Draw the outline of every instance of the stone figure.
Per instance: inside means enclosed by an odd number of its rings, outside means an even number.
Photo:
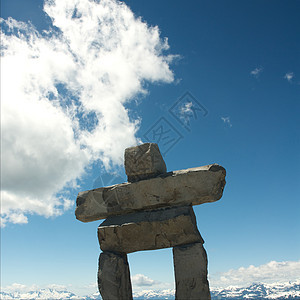
[[[173,247],[173,256],[176,286],[175,299],[182,300],[194,299],[201,300],[211,299],[207,277],[207,255],[203,246],[204,242],[197,228],[195,215],[192,206],[204,203],[217,201],[222,197],[225,181],[226,170],[217,164],[171,172],[167,172],[166,166],[157,145],[152,142],[125,149],[125,169],[129,182],[106,187],[80,192],[77,197],[76,218],[83,222],[105,219],[98,227],[98,238],[102,252],[99,259],[98,286],[103,300],[127,300],[132,299],[132,291],[127,254],[138,251],[159,249]]]

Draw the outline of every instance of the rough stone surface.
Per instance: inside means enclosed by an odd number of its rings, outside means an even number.
[[[99,260],[98,279],[98,287],[103,300],[132,300],[132,289],[131,284],[130,273],[126,254],[121,253],[104,252],[100,254]]]
[[[100,188],[79,193],[76,202],[77,205],[75,213],[77,219],[84,222],[88,222],[103,219],[109,216],[130,213],[140,210],[182,205],[196,205],[208,202],[214,202],[221,198],[225,184],[225,178],[226,172],[224,168],[216,164],[201,167],[171,172],[159,176],[151,179],[139,181],[134,183],[125,183],[108,187]]]
[[[195,217],[192,206],[185,206],[183,207],[178,207],[141,212],[120,216],[116,216],[110,217],[101,224],[98,228],[98,237],[101,249],[104,251],[115,251],[129,253],[137,251],[158,249],[172,247],[179,245],[196,242],[203,242],[202,238],[197,228]]]
[[[128,182],[135,182],[137,181],[155,177],[160,174],[166,173],[166,165],[163,159],[157,144],[153,143],[146,143],[135,147],[132,147],[125,149],[125,170],[128,177]]]
[[[200,300],[210,300],[211,298],[209,288],[209,284],[207,278],[207,255],[202,243],[196,243],[187,245],[175,247],[173,249],[173,255],[176,285],[176,289],[175,300],[187,300],[191,299]]]

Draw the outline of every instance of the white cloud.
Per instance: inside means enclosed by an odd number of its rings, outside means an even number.
[[[263,68],[261,67],[256,67],[255,69],[250,72],[250,74],[257,78],[258,78],[258,77],[263,70]]]
[[[294,77],[294,73],[293,72],[289,72],[285,74],[284,78],[288,80],[290,83]]]
[[[222,120],[227,126],[232,127],[232,126],[231,122],[230,117],[221,117]]]
[[[146,93],[143,82],[173,82],[173,74],[168,65],[175,56],[163,54],[169,47],[166,39],[161,40],[158,27],[151,27],[135,16],[125,4],[112,0],[103,0],[99,3],[87,0],[46,0],[44,9],[55,26],[46,32],[40,33],[31,25],[11,19],[1,21],[3,26],[1,55],[2,145],[2,194],[2,227],[8,222],[19,223],[27,223],[27,214],[37,214],[48,217],[61,214],[74,204],[65,194],[66,188],[77,187],[77,179],[83,175],[85,169],[92,161],[100,159],[107,168],[122,163],[124,149],[138,142],[135,134],[139,125],[139,119],[130,119],[126,104],[137,95]]]
[[[132,283],[133,284],[137,286],[151,286],[155,284],[156,282],[152,279],[142,274],[137,274],[131,277]]]
[[[289,281],[293,281],[300,280],[300,261],[288,261],[280,262],[273,261],[256,267],[256,266],[251,265],[248,268],[242,267],[238,269],[232,269],[226,272],[214,275],[210,277],[210,282],[212,286],[219,287],[226,287],[230,285],[242,286],[246,286],[255,283],[273,283],[277,282],[281,283]]]
[[[23,214],[19,212],[20,213],[11,213],[9,216],[10,223],[11,222],[15,224],[24,224],[28,223],[28,218]]]
[[[58,290],[57,291],[67,290],[71,285],[66,286],[66,285],[57,284],[53,283],[55,284],[50,284],[46,286],[46,288]]]
[[[159,291],[173,289],[175,288],[175,282],[163,282],[149,278],[149,277],[143,274],[138,274],[131,276],[132,288],[134,293],[137,293],[136,297],[138,293],[146,293],[144,292]]]
[[[181,108],[181,112],[182,114],[191,113],[189,114],[193,113],[192,106],[193,108],[193,103],[191,102],[186,102]]]
[[[85,286],[87,288],[91,288],[98,289],[98,283],[97,282],[93,282]]]
[[[205,108],[195,101],[184,101],[184,100],[179,103],[178,103],[177,107],[174,107],[173,113],[175,113],[177,117],[179,117],[184,124],[188,126],[190,126],[190,120],[193,119],[198,119],[198,116],[197,111],[201,113],[204,117],[207,113],[207,112]],[[186,95],[190,95],[188,92]]]
[[[1,290],[7,293],[24,292],[26,292],[39,289],[40,288],[36,285],[34,285],[28,286],[23,284],[17,283],[11,283],[13,284],[3,287],[1,287]]]

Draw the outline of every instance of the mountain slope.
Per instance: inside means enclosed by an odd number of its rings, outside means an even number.
[[[211,293],[214,298],[219,300],[225,299],[229,300],[248,299],[262,300],[263,299],[274,299],[278,300],[287,299],[300,299],[300,282],[296,282],[267,284],[252,284],[251,286],[244,288],[233,287],[229,287],[225,289],[212,289]]]

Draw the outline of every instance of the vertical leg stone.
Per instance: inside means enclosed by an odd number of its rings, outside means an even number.
[[[209,284],[207,278],[207,255],[202,243],[194,243],[181,246],[177,246],[173,248],[173,255],[175,274],[176,287],[176,291],[175,300],[187,300],[191,299],[200,300],[210,300],[211,298],[209,288]]]
[[[101,253],[99,258],[98,281],[98,287],[103,300],[132,300],[132,289],[131,284],[130,273],[127,259],[127,255],[124,253],[117,253],[106,251]]]

